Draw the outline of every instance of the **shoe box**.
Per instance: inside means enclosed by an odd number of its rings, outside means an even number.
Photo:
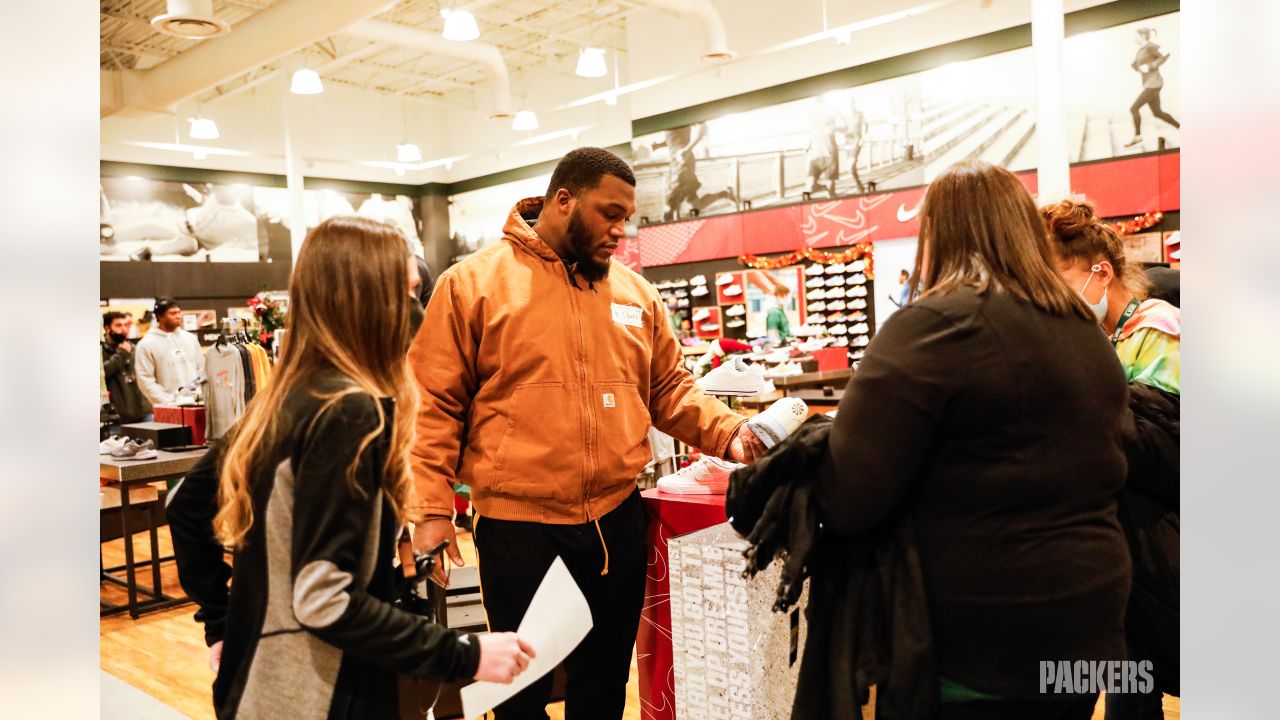
[[[187,446],[192,444],[192,429],[187,426],[175,423],[147,422],[123,425],[120,430],[126,436],[139,441],[151,440],[157,449],[162,450],[169,448]]]
[[[206,409],[204,405],[179,406],[175,405],[158,405],[153,408],[155,422],[182,425],[191,428],[191,445],[206,445]]]

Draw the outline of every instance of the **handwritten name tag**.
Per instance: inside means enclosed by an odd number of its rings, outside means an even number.
[[[643,328],[643,312],[642,308],[634,306],[611,303],[613,321],[619,324],[639,328]]]

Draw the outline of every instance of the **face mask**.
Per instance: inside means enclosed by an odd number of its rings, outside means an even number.
[[[423,323],[425,313],[424,308],[419,300],[414,297],[410,297],[409,320],[409,339],[411,343]]]
[[[126,335],[122,333],[115,333],[108,333],[112,342],[117,345],[125,341],[126,339]]]
[[[1101,271],[1101,266],[1096,264],[1091,267],[1091,274],[1084,285],[1079,292],[1082,298],[1090,308],[1100,323],[1105,319],[1108,309],[1108,295],[1105,289],[1102,295],[1100,302],[1096,304],[1091,303],[1085,298],[1084,293],[1093,277],[1097,273]]]

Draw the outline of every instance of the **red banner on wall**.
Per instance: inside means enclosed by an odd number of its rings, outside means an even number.
[[[918,232],[918,212],[926,187],[921,187],[822,202],[815,202],[639,228],[639,264],[648,267],[730,258],[745,254],[760,255],[792,251],[804,247],[835,247],[915,236]],[[1102,217],[1136,215],[1155,210],[1166,212],[1180,209],[1179,152],[1077,165],[1071,168],[1071,187],[1094,202]],[[1038,184],[1035,171],[1017,174],[1033,194]]]

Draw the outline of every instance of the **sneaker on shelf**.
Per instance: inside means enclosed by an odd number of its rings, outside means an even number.
[[[854,298],[857,297],[864,297],[868,294],[865,286],[856,286],[848,291],[848,297]]]
[[[813,290],[806,294],[806,300],[813,301],[825,299],[827,296],[825,291],[821,289]]]
[[[766,377],[775,378],[783,378],[803,374],[803,371],[799,363],[791,362],[784,362],[766,371]]]
[[[855,361],[860,361],[864,356],[865,352],[862,350],[858,350],[853,352],[848,353],[849,359]]]
[[[858,285],[865,284],[866,280],[865,275],[861,273],[859,273],[846,277],[847,284]]]
[[[716,285],[721,286],[728,285],[734,281],[734,276],[731,274],[721,274],[716,279]]]
[[[143,460],[156,459],[158,456],[154,445],[150,439],[140,443],[136,440],[129,440],[120,447],[110,452],[112,458],[118,460]]]
[[[867,323],[863,322],[855,325],[851,328],[850,332],[854,334],[865,334],[869,331],[869,327]]]
[[[786,347],[781,349],[773,350],[764,356],[765,362],[772,363],[782,363],[787,361],[790,357],[790,351]]]
[[[767,396],[776,392],[776,388],[772,380],[768,379],[765,379],[762,386],[761,391],[757,394],[760,396]]]
[[[720,328],[720,324],[713,322],[707,322],[699,325],[699,331],[708,333],[718,331]]]
[[[831,275],[841,274],[845,272],[846,266],[840,263],[829,265],[825,268],[824,274]]]
[[[833,344],[835,338],[830,335],[818,337],[797,344],[795,347],[799,354],[808,354]]]
[[[694,312],[692,318],[694,322],[699,322],[708,319],[711,315],[711,310],[705,307]]]
[[[798,326],[792,329],[792,335],[798,337],[808,337],[818,335],[818,330],[807,324]]]
[[[865,299],[855,299],[849,303],[849,308],[861,310],[866,308],[867,304]]]
[[[686,308],[690,306],[690,301],[686,298],[678,298],[677,301],[677,307],[682,308]]]
[[[130,438],[112,435],[114,436],[100,442],[100,455],[111,455],[113,451],[118,449],[125,445]]]
[[[736,328],[745,326],[745,320],[739,319],[728,321],[725,325],[726,328]]]
[[[839,324],[830,328],[830,333],[833,335],[843,335],[847,334],[848,330],[847,326],[844,324]]]
[[[815,263],[810,265],[805,269],[804,274],[809,277],[811,277],[824,274],[824,270],[823,266]]]
[[[846,305],[845,301],[841,300],[837,300],[831,302],[827,304],[827,311],[842,311],[846,309]]]
[[[824,286],[829,287],[844,286],[844,280],[843,276],[832,276],[825,279]]]
[[[1179,247],[1169,252],[1168,255],[1169,259],[1177,261],[1180,261],[1180,245]]]
[[[865,312],[860,310],[854,310],[848,314],[848,319],[855,321],[863,321],[867,319],[867,316]]]
[[[843,337],[838,338],[834,344],[835,347],[846,347],[849,345],[849,341],[847,337]]]
[[[827,299],[842,299],[846,297],[846,288],[838,287],[827,291]]]
[[[848,271],[857,273],[865,271],[865,262],[862,260],[858,260],[848,265]]]
[[[869,338],[865,335],[860,335],[851,341],[851,345],[858,347],[865,347],[870,343]]]
[[[706,279],[704,275],[699,274],[689,279],[689,284],[697,286],[706,286]]]
[[[674,296],[678,298],[687,298],[689,294],[689,290],[681,289],[674,292]]]
[[[688,281],[683,279],[672,282],[671,287],[676,288],[687,288],[689,285]]]
[[[731,472],[746,465],[723,460],[709,456],[705,456],[698,461],[658,479],[657,487],[660,492],[668,494],[695,495],[722,495],[727,493]]]
[[[652,283],[656,289],[661,290],[665,290],[670,289],[671,285],[669,281],[661,281],[656,283]]]
[[[694,287],[690,293],[693,297],[699,297],[706,296],[709,291],[705,285],[699,285]]]
[[[806,282],[806,288],[817,288],[823,286],[823,279],[819,278],[813,278]]]
[[[812,313],[813,312],[818,312],[822,311],[826,309],[825,305],[827,305],[822,301],[818,301],[807,305],[807,310]]]
[[[724,288],[724,295],[728,297],[736,297],[742,295],[743,291],[740,285],[734,284]]]
[[[808,406],[802,399],[790,397],[785,397],[775,402],[765,410],[748,420],[747,426],[767,448],[771,449],[780,444],[804,422],[808,415]]]
[[[829,315],[824,318],[830,323],[838,323],[846,321],[847,317],[845,313],[841,312],[837,312]]]
[[[758,394],[763,384],[764,372],[762,367],[748,363],[740,357],[735,357],[726,361],[697,380],[695,384],[707,394],[741,396]]]
[[[727,310],[725,314],[728,316],[735,317],[744,315],[746,312],[745,305],[734,305]]]

